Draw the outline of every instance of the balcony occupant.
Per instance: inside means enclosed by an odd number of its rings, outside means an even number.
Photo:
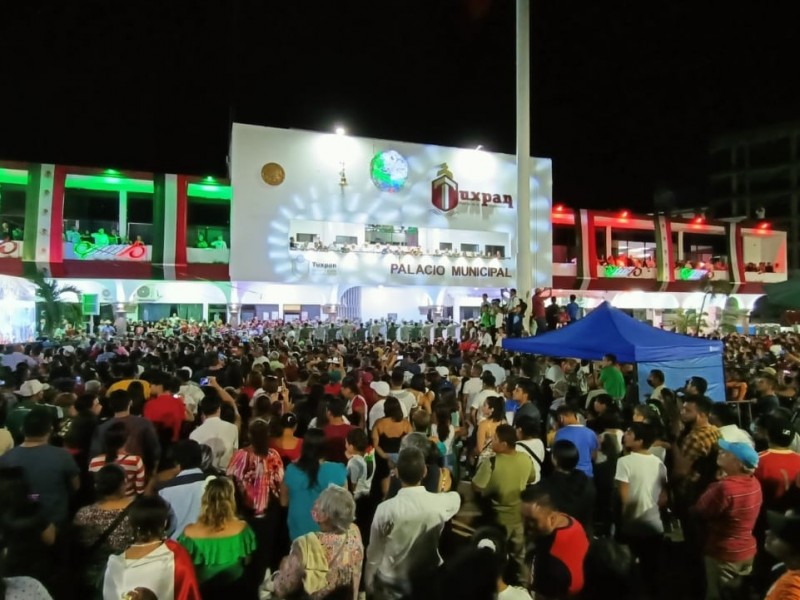
[[[204,234],[202,233],[198,233],[196,247],[201,249],[205,249],[209,248],[209,245],[205,238]]]
[[[110,240],[109,236],[105,232],[103,228],[99,228],[97,232],[92,235],[94,242],[96,246],[101,247],[107,246],[110,244]]]
[[[80,233],[74,225],[71,229],[66,232],[65,236],[68,243],[75,244],[79,243],[81,241],[81,237]]]
[[[225,250],[228,249],[227,243],[224,240],[222,235],[218,235],[216,240],[211,243],[212,248],[217,249],[221,249]]]

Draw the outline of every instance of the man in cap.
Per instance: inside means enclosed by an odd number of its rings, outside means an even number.
[[[384,381],[378,380],[370,383],[369,387],[373,390],[376,400],[369,412],[369,429],[372,430],[376,422],[385,416],[384,406],[386,398],[391,395],[390,384]],[[400,404],[403,412],[403,416],[407,419],[409,414],[405,404],[401,402]]]
[[[800,598],[800,515],[795,511],[789,511],[784,514],[771,511],[767,513],[768,529],[764,547],[767,552],[781,562],[786,570],[775,583],[768,592],[765,600],[787,600]]]
[[[762,503],[761,487],[754,475],[759,458],[755,450],[745,443],[720,440],[717,464],[723,473],[723,477],[709,486],[692,509],[693,514],[703,523],[706,532],[703,552],[706,572],[706,600],[726,597],[741,585],[741,578],[751,573],[757,546],[753,532]]]
[[[42,403],[44,391],[47,387],[35,378],[24,382],[20,388],[15,394],[20,397],[20,400],[13,410],[9,413],[6,422],[6,426],[14,439],[16,444],[20,444],[24,438],[23,429],[23,423],[26,416],[35,406],[44,406],[50,413],[51,419],[55,422],[63,417],[62,411],[57,407]]]

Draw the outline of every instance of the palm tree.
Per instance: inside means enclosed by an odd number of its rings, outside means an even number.
[[[704,292],[703,300],[701,306],[698,317],[697,332],[699,335],[701,326],[700,320],[705,316],[704,311],[707,299],[713,300],[717,295],[722,295],[729,296],[733,289],[733,284],[728,281],[710,279],[707,275],[699,280],[700,291]]]
[[[41,302],[41,313],[44,324],[40,333],[52,338],[55,329],[65,320],[72,323],[78,323],[83,318],[80,305],[66,301],[66,294],[75,293],[80,300],[82,291],[73,285],[60,285],[54,280],[47,280],[42,272],[37,271],[35,275],[28,278],[36,287],[36,295],[37,301]]]

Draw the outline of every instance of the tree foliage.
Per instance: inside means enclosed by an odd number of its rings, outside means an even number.
[[[44,320],[43,328],[41,333],[51,337],[58,326],[65,320],[73,324],[81,322],[82,316],[80,304],[68,301],[65,295],[73,293],[80,299],[82,291],[73,285],[60,285],[54,280],[48,279],[39,271],[28,279],[36,286],[36,299],[40,304],[41,316]]]

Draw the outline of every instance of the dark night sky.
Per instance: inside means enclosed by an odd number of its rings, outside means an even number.
[[[46,161],[71,164],[225,176],[229,120],[328,131],[339,121],[356,135],[449,145],[484,145],[487,149],[513,153],[515,136],[514,0],[408,0],[403,2],[294,0],[25,1],[5,3],[0,28],[0,159]],[[534,0],[532,31],[532,153],[554,158],[555,199],[573,206],[650,209],[655,186],[702,186],[709,134],[800,117],[797,26],[800,7],[794,2],[618,2]]]

